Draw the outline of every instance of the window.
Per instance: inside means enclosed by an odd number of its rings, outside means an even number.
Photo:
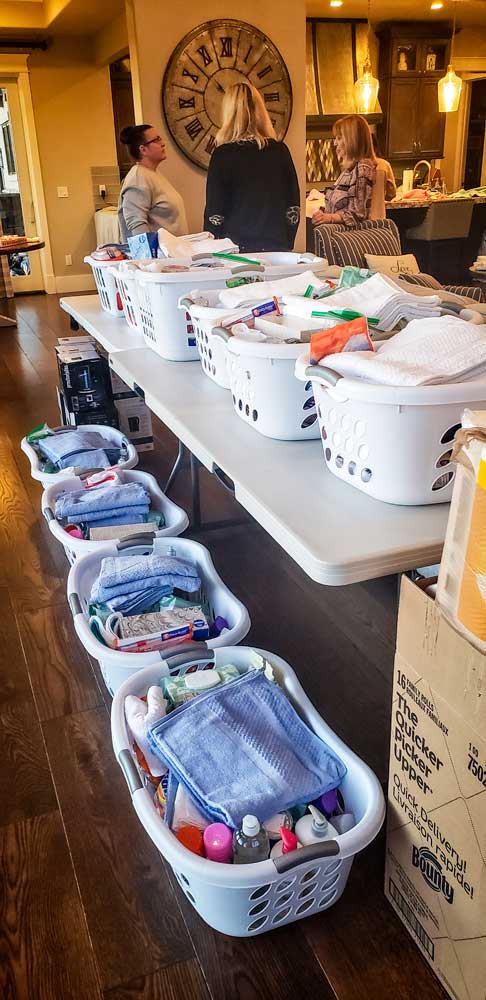
[[[7,121],[2,127],[3,138],[5,150],[7,169],[8,175],[16,174],[16,169],[10,125]]]

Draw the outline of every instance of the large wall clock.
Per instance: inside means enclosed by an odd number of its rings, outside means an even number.
[[[177,145],[188,158],[206,170],[215,144],[215,136],[221,124],[221,103],[225,90],[233,83],[246,79],[259,89],[264,99],[278,138],[282,139],[286,133],[292,112],[292,92],[290,79],[284,60],[276,47],[264,33],[247,23],[231,19],[209,21],[196,27],[180,41],[169,60],[162,83],[162,104],[168,128]]]

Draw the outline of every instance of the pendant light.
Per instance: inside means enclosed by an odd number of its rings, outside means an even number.
[[[370,21],[371,0],[368,0],[367,29],[366,56],[363,68],[363,73],[356,81],[353,88],[353,97],[355,106],[357,113],[366,115],[374,112],[376,105],[378,96],[379,82],[372,74],[372,70],[369,47]]]
[[[438,81],[438,106],[440,112],[454,112],[458,110],[462,87],[462,80],[455,74],[452,64],[452,56],[456,24],[456,5],[454,2],[454,11],[453,30],[451,44],[451,61],[448,66],[446,75]]]

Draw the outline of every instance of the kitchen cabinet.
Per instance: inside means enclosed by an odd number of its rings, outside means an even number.
[[[393,24],[383,27],[378,33],[380,40],[380,102],[384,112],[384,120],[378,131],[381,146],[384,155],[396,160],[416,160],[422,158],[441,158],[443,154],[445,125],[445,114],[438,111],[437,80],[446,73],[450,49],[450,31],[445,25],[417,24]]]

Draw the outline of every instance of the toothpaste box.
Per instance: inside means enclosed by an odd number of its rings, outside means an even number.
[[[486,1000],[486,656],[477,651],[445,620],[433,599],[405,576],[402,580],[393,689],[385,882],[385,895],[453,1000]]]

